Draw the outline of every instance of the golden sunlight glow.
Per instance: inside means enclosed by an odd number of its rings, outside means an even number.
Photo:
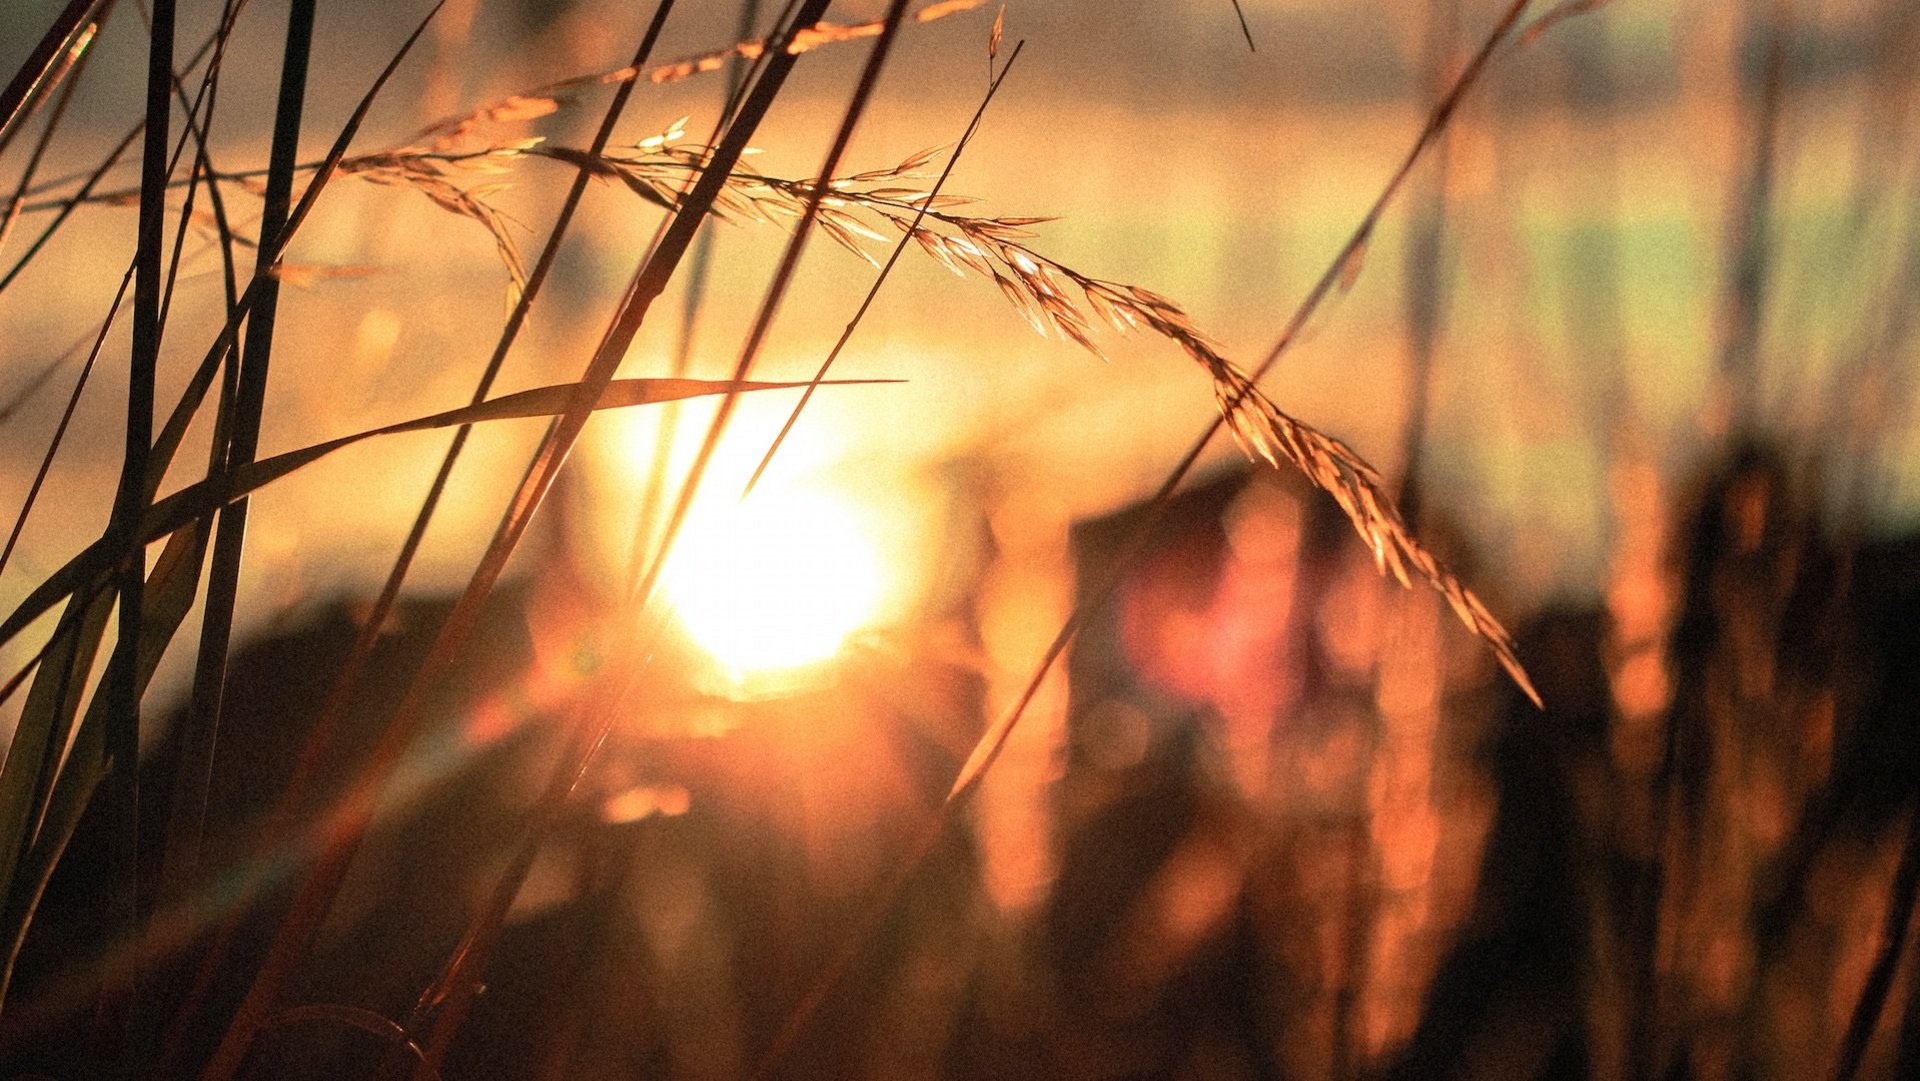
[[[679,623],[733,676],[806,666],[832,657],[848,635],[876,620],[888,588],[877,549],[860,511],[832,492],[798,488],[756,494],[743,503],[712,509],[691,520],[664,572],[663,587],[677,610]]]

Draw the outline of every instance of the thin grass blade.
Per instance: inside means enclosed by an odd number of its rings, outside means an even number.
[[[70,52],[75,42],[86,29],[103,0],[70,0],[0,95],[0,146],[28,110],[31,102],[42,94],[49,82],[62,68],[62,58]]]

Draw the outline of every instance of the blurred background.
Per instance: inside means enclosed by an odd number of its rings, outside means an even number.
[[[1699,1077],[1920,1076],[1920,971],[1901,947],[1920,869],[1920,686],[1920,482],[1911,334],[1920,286],[1920,167],[1912,0],[1573,4],[1503,48],[1265,387],[1282,409],[1345,441],[1378,468],[1417,533],[1513,633],[1546,707],[1535,711],[1431,590],[1397,588],[1324,494],[1217,439],[1156,527],[1142,505],[1216,413],[1209,380],[1168,340],[1095,329],[1106,359],[1032,328],[991,282],[908,250],[834,371],[899,384],[822,389],[746,502],[736,497],[794,403],[792,391],[744,397],[662,580],[672,627],[643,663],[613,601],[700,443],[711,404],[596,415],[494,615],[502,659],[475,660],[383,843],[363,859],[302,994],[402,1013],[482,894],[501,831],[531,802],[557,719],[603,664],[646,664],[625,723],[527,888],[445,1077],[745,1077],[776,1048],[778,1077]],[[957,140],[1015,40],[1025,47],[946,186],[980,216],[1048,217],[1025,244],[1065,267],[1171,297],[1243,367],[1258,365],[1507,5],[1475,0],[1241,0],[1251,49],[1229,0],[1009,2],[998,61],[987,55],[996,2],[906,27],[841,172],[876,170]],[[283,296],[263,455],[463,404],[504,318],[509,275],[486,228],[407,188],[341,177],[287,257],[308,270]],[[447,438],[413,433],[353,446],[255,498],[239,626],[264,652],[236,697],[235,786],[312,712],[286,673],[322,671],[385,574]],[[647,13],[611,0],[449,0],[356,139],[355,152],[417,144],[424,125],[564,78],[623,65]],[[133,245],[133,205],[86,205],[0,299],[0,494],[23,495]],[[595,185],[501,383],[506,391],[577,379],[663,212],[613,182]],[[621,375],[729,374],[785,234],[746,220],[710,225],[710,262],[683,270],[628,354]],[[0,589],[9,607],[104,528],[119,464],[125,328],[114,333]],[[542,423],[483,425],[427,538],[392,663],[402,672],[476,562]],[[105,27],[41,177],[83,175],[140,115],[145,32],[128,0]],[[424,5],[322,5],[303,158],[315,160]],[[872,268],[823,236],[809,250],[755,375],[809,378],[872,282]],[[754,170],[795,179],[815,173],[868,46],[857,40],[808,53],[755,140]],[[211,152],[226,172],[263,165],[285,5],[255,1],[231,43]],[[981,732],[1015,706],[1075,604],[1091,613],[1066,662],[1046,675],[959,827],[919,840]],[[160,379],[171,402],[223,313],[211,234],[189,230]],[[572,171],[523,156],[451,181],[484,193],[523,250],[536,251]],[[712,129],[727,89],[727,69],[638,91],[617,141]],[[482,123],[470,145],[585,145],[608,91],[588,85],[545,113]],[[777,5],[680,4],[655,56],[698,56],[771,25]],[[61,4],[21,0],[0,11],[0,70],[13,71]],[[264,1069],[339,1076],[337,1034],[301,1032]],[[854,959],[790,1046],[778,1035],[851,939]],[[33,196],[0,254],[16,260],[72,180]],[[193,654],[176,646],[148,701],[182,697]],[[219,4],[182,3],[183,54],[213,30]],[[260,205],[238,180],[227,198],[243,233]],[[877,19],[884,3],[836,3],[835,22]],[[0,650],[9,672],[39,648],[31,635]],[[236,831],[265,805],[234,788]],[[99,190],[138,183],[124,164]]]

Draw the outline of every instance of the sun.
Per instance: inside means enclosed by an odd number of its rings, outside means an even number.
[[[775,493],[756,493],[745,501],[703,512],[690,521],[663,573],[663,587],[681,625],[693,639],[735,678],[811,665],[833,657],[847,637],[878,619],[887,589],[880,556],[860,511],[842,496],[827,491],[793,489]]]

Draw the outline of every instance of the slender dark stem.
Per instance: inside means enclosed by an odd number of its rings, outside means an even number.
[[[208,139],[217,100],[218,80],[237,7],[237,0],[225,0],[220,29],[216,36],[214,53],[195,99],[189,102],[182,77],[176,73],[172,80],[174,93],[183,111],[183,142],[190,137],[195,149],[195,163],[189,173],[187,195],[180,213],[162,312],[163,327],[172,297],[187,231],[191,223],[194,196],[201,183],[205,184],[211,213],[215,220],[223,263],[223,281],[229,313],[237,303],[237,276],[233,255],[233,236],[218,181],[218,173],[211,160]]]
[[[107,155],[93,173],[89,175],[75,194],[63,202],[58,212],[4,276],[0,276],[0,293],[16,280],[72,214],[92,193],[94,187],[128,150],[141,133],[142,128],[134,128]]]
[[[480,977],[508,913],[547,838],[590,761],[604,741],[607,733],[603,730],[586,743],[578,743],[587,728],[578,725],[574,739],[562,754],[562,762],[535,808],[534,817],[506,869],[502,871],[485,906],[474,915],[439,976],[421,996],[407,1028],[411,1034],[431,1020],[427,1049],[414,1081],[427,1081],[418,1074],[439,1067],[481,987]]]
[[[94,584],[84,595],[76,594],[38,656],[42,667],[22,711],[32,707],[42,679],[51,675],[51,712],[56,721],[42,737],[36,750],[40,758],[31,807],[18,853],[13,854],[8,873],[9,891],[0,912],[0,926],[5,927],[10,940],[3,945],[4,961],[0,963],[0,1001],[4,1001],[32,911],[37,905],[44,878],[36,885],[22,885],[17,876],[35,848],[43,843],[63,852],[68,837],[40,837],[73,714],[78,710],[80,690],[74,677],[91,667],[91,657],[80,656],[82,640],[89,638],[96,644],[106,615],[93,609],[109,601],[100,592],[110,587],[105,580]],[[89,802],[98,787],[97,776],[84,795]],[[17,740],[9,754],[23,751]],[[51,673],[44,667],[49,657],[54,667]],[[23,679],[28,669],[24,668],[14,679]]]
[[[0,571],[4,571],[38,497],[108,333],[134,275],[136,264],[131,261],[80,373],[4,546],[0,548]],[[186,102],[176,76],[173,89],[180,95],[189,130],[183,133],[168,162],[169,176],[176,166],[190,135],[198,146],[200,164],[207,169],[204,127],[195,125],[196,116],[203,100],[211,113],[213,88],[221,59],[218,51],[203,80],[200,93],[191,105]],[[230,233],[216,187],[210,183],[210,200],[223,237],[223,252],[226,258],[229,312],[237,305],[232,269]],[[229,0],[223,27],[228,31],[245,0]],[[170,270],[159,319],[163,328],[174,279]],[[178,266],[180,234],[176,235],[173,266]],[[224,51],[224,31],[217,40]],[[134,129],[136,134],[144,129],[144,124]],[[48,127],[57,121],[57,112]]]
[[[292,824],[287,817],[300,805],[321,758],[332,741],[347,704],[351,701],[393,608],[471,431],[471,424],[458,427],[388,575],[337,677],[261,841],[263,850],[270,850]],[[578,170],[543,247],[470,398],[470,405],[486,400],[550,272],[592,175],[585,168]],[[620,83],[592,143],[591,158],[604,150],[632,92],[633,80]],[[631,66],[643,65],[649,57],[670,2],[659,7]]]
[[[380,593],[336,680],[262,840],[263,851],[271,851],[291,824],[287,817],[300,805],[326,748],[330,745],[347,703],[352,700],[384,627],[472,428],[463,424],[455,434]],[[569,189],[540,254],[494,348],[470,400],[474,405],[486,399],[548,276],[593,174],[581,167]],[[633,92],[634,81],[620,82],[591,144],[590,157],[597,158],[605,149]],[[648,62],[673,3],[659,3],[630,65],[636,68]]]
[[[30,101],[38,96],[61,64],[63,55],[68,53],[74,40],[80,35],[101,0],[70,0],[24,63],[0,94],[0,147],[4,145],[14,127],[30,110]]]
[[[383,68],[343,126],[328,153],[272,243],[262,243],[262,266],[276,265],[290,239],[303,224],[331,179],[377,97],[442,7],[445,0],[437,0]],[[230,309],[227,321],[206,353],[155,447],[159,467],[147,479],[148,497],[158,485],[168,457],[179,442],[223,358],[234,346],[240,323],[252,309],[265,283],[273,279],[266,272],[256,272]],[[204,979],[195,986],[167,1034],[157,1061],[164,1066],[170,1059],[206,985]],[[235,15],[246,0],[241,0],[233,9]],[[210,967],[202,966],[203,978]]]
[[[478,986],[477,978],[453,979],[460,967],[474,973],[490,949],[537,853],[571,794],[609,734],[614,699],[595,703],[536,809],[536,815],[507,873],[501,877],[485,911],[471,924],[443,979],[451,1000],[445,1009],[446,1019],[459,1021]],[[867,60],[809,200],[782,255],[732,378],[743,381],[753,366],[806,245],[828,185],[870,101],[905,12],[907,0],[892,0],[883,21],[883,28]],[[652,563],[633,599],[643,605],[678,531],[738,395],[730,392],[722,401],[695,462],[691,466]],[[429,1042],[429,1061],[438,1063],[452,1035],[443,1020]]]
[[[84,389],[125,295],[133,280],[135,267],[130,264],[77,378],[53,435],[39,465],[4,545],[0,550],[0,572],[7,565],[50,470],[53,460],[63,440]]]
[[[673,361],[669,374],[676,377],[684,375],[689,369],[699,319],[711,266],[716,233],[711,223],[699,233],[690,254],[680,320],[676,333]],[[747,67],[743,60],[737,57],[728,62],[727,82],[723,99],[723,113],[730,110],[745,82]],[[737,40],[745,40],[751,35],[758,18],[759,0],[744,0],[735,34]],[[662,430],[670,437],[671,427],[663,418]]]
[[[624,581],[623,592],[630,595],[635,591],[653,553],[651,542],[668,475],[670,451],[680,413],[678,406],[670,406],[661,418],[654,457],[651,462],[637,513]],[[742,70],[736,68],[729,71],[730,91],[702,148],[697,167],[689,164],[673,202],[678,206],[711,160],[711,152],[739,109],[746,89],[756,81],[768,55],[764,51]],[[776,27],[788,25],[800,0],[788,0],[771,24]],[[649,258],[657,248],[671,220],[670,216],[662,219],[647,248]],[[703,238],[711,236],[711,228],[699,234]]]
[[[1857,1075],[1888,997],[1901,959],[1920,888],[1920,807],[1911,811],[1905,847],[1889,891],[1880,947],[1852,1014],[1841,1047],[1840,1057],[1833,1076],[1834,1081],[1851,1081]]]
[[[59,129],[74,95],[86,66],[93,53],[91,48],[82,49],[77,57],[70,46],[65,53],[67,68],[58,98],[36,142],[14,191],[0,217],[0,248],[4,248],[5,243],[17,219],[29,188],[55,135]],[[111,9],[112,0],[108,0],[100,15],[103,21]],[[4,141],[0,141],[0,153],[4,153]]]
[[[58,211],[16,263],[0,279],[0,291],[4,291],[24,270],[60,229],[76,209],[91,197],[94,189],[141,135],[145,124],[143,120],[134,125],[115,145],[95,168],[84,175],[80,188],[74,194],[58,202]],[[187,67],[192,67],[212,48],[221,31],[216,31],[195,53]],[[240,0],[234,7],[233,18],[245,7],[247,0]],[[34,204],[26,204],[22,210],[34,210]],[[225,25],[231,26],[231,16]]]
[[[1239,25],[1250,51],[1258,51],[1243,9],[1239,0],[1232,0],[1233,6]]]
[[[236,392],[227,415],[224,468],[230,472],[254,461],[262,422],[280,283],[268,274],[279,251],[289,215],[315,17],[315,0],[291,0],[254,273],[263,278],[255,296],[239,358]],[[182,720],[181,759],[175,777],[162,878],[162,896],[177,896],[192,875],[197,859],[223,706],[224,686],[246,529],[248,501],[244,497],[221,510],[212,553],[199,649],[189,707]]]
[[[438,993],[449,997],[429,1046],[428,1062],[438,1063],[451,1037],[444,1021],[461,1018],[479,984],[473,975],[455,979],[462,969],[477,973],[536,857],[569,798],[609,736],[617,711],[613,708],[632,688],[624,683],[615,693],[588,696],[589,710],[576,724],[575,734],[547,788],[509,868],[497,882],[488,906],[471,924],[441,978],[422,1000],[423,1007]],[[906,0],[895,0],[885,17],[881,34],[870,55],[809,201],[772,281],[733,377],[739,381],[750,370],[784,289],[791,279],[827,186],[869,101],[905,10]],[[684,516],[688,493],[697,488],[706,456],[696,460],[683,487],[681,499],[646,576],[630,597],[635,606],[644,604],[658,569],[670,550],[673,537]],[[724,401],[703,448],[708,454],[726,420]],[[625,667],[629,682],[639,665]]]
[[[148,499],[146,481],[152,440],[156,373],[161,334],[162,274],[174,40],[174,1],[156,0],[149,42],[145,134],[134,287],[133,323],[122,471],[110,529],[129,536],[137,529]],[[139,933],[141,900],[138,882],[139,815],[138,760],[140,719],[138,665],[145,582],[144,549],[134,544],[118,570],[119,611],[117,639],[101,692],[106,697],[105,748],[108,771],[99,795],[112,826],[103,938],[109,942],[133,943]],[[138,1010],[137,978],[130,968],[105,975],[95,1022],[101,1076],[130,1077],[137,1066],[138,1047],[133,1022]]]

